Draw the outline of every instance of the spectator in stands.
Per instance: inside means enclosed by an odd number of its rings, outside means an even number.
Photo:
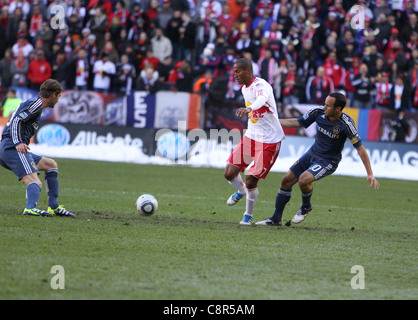
[[[376,0],[376,5],[374,9],[373,10],[373,14],[377,21],[379,18],[381,13],[382,15],[382,12],[385,16],[386,17],[391,14],[392,14],[392,11],[388,5],[387,0]]]
[[[245,1],[243,0],[229,0],[224,4],[227,5],[230,7],[230,13],[235,19],[239,19],[240,17],[241,11],[243,10],[245,3]]]
[[[63,51],[60,51],[51,64],[52,78],[56,80],[60,83],[64,90],[67,89],[72,89],[72,86],[71,88],[67,87],[69,72],[68,68],[69,62],[70,61],[66,60],[65,55]]]
[[[18,31],[20,21],[24,19],[22,9],[18,7],[13,11],[11,11],[9,6],[9,13],[10,15],[7,22],[6,34],[7,44],[9,45],[13,45],[17,40],[17,29]]]
[[[410,41],[410,37],[412,33],[418,33],[418,23],[417,14],[415,13],[411,13],[409,17],[409,22],[402,26],[401,32],[399,38],[403,45],[405,45]]]
[[[253,58],[253,54],[251,52],[247,51],[246,50],[243,54],[243,58],[245,58],[251,61],[252,65],[253,72],[254,76],[259,77],[260,77],[260,72],[259,65],[255,62]],[[236,58],[238,58],[237,55]],[[232,71],[231,69],[230,71]]]
[[[359,73],[355,76],[352,82],[352,86],[355,88],[353,102],[352,106],[356,108],[371,109],[372,105],[372,92],[375,88],[374,78],[370,77],[367,64],[363,63],[360,67]]]
[[[273,56],[277,59],[281,58],[280,57],[281,43],[283,36],[282,32],[279,30],[279,26],[276,21],[275,23],[274,21],[270,24],[270,28],[262,33],[263,37],[267,39],[268,39],[268,43],[269,47],[273,50]],[[286,40],[287,42],[290,40]],[[256,29],[259,30],[261,29]]]
[[[116,82],[117,88],[117,92],[125,94],[130,94],[133,88],[135,88],[136,72],[135,67],[129,63],[129,57],[125,54],[123,54],[120,59],[120,63],[118,63],[116,67],[117,75]]]
[[[225,29],[226,34],[229,34],[231,29],[232,25],[236,18],[230,13],[230,6],[227,4],[225,4],[222,8],[222,14],[218,16],[219,25],[218,28],[222,26],[226,28]]]
[[[74,0],[70,6],[69,6],[67,11],[66,14],[67,18],[71,17],[74,13],[77,18],[77,27],[82,29],[84,26],[84,21],[86,17],[87,11],[85,6],[82,6],[81,0]]]
[[[173,54],[173,49],[171,41],[164,35],[162,28],[158,27],[155,30],[155,35],[151,39],[151,44],[154,55],[157,59],[161,60],[165,58],[165,57]],[[159,66],[154,66],[155,70]]]
[[[13,54],[11,49],[7,48],[4,53],[4,57],[0,60],[0,83],[1,87],[10,87],[12,82],[13,74],[11,71],[11,66],[13,59]]]
[[[261,78],[265,79],[268,83],[274,87],[275,85],[276,78],[278,74],[278,69],[279,67],[275,59],[274,59],[272,50],[268,47],[264,52],[264,56],[259,59],[258,63],[260,71],[260,74]]]
[[[376,109],[389,110],[389,104],[390,92],[392,88],[392,84],[389,81],[388,73],[387,72],[383,72],[377,76],[376,81],[376,96],[375,107]]]
[[[104,7],[101,6],[95,9],[95,15],[88,20],[86,27],[90,28],[91,34],[95,35],[96,39],[96,44],[99,50],[100,51],[103,47],[105,38],[105,34],[107,31],[109,24],[109,22],[107,18],[106,11]]]
[[[11,68],[11,73],[13,74],[12,85],[13,86],[26,87],[27,85],[27,74],[29,66],[29,62],[28,58],[24,55],[23,51],[19,51],[17,54],[16,58],[12,61]]]
[[[205,9],[206,13],[202,15],[201,14],[199,26],[197,34],[198,40],[198,50],[203,52],[203,48],[209,43],[213,43],[215,41],[216,37],[217,19],[215,15],[211,11],[211,9],[208,5]]]
[[[291,0],[290,5],[289,13],[289,17],[291,18],[294,25],[296,25],[298,20],[298,17],[304,17],[306,16],[306,12],[303,1],[301,0]]]
[[[125,29],[125,27],[121,25],[121,22],[119,16],[115,15],[113,15],[108,29],[108,33],[105,35],[108,37],[107,34],[109,34],[110,36],[110,40],[114,43],[116,44],[120,36],[121,30]],[[109,39],[108,38],[104,37],[107,39]]]
[[[130,16],[129,10],[126,9],[126,5],[124,1],[120,0],[119,0],[117,1],[116,1],[114,9],[114,15],[118,17],[120,22],[120,25],[124,28],[126,28],[128,25],[129,20]]]
[[[328,56],[325,61],[324,67],[325,71],[325,74],[332,79],[334,86],[334,90],[342,89],[344,81],[344,75],[345,71],[342,66],[340,66],[337,60],[337,54],[334,52],[330,52]]]
[[[406,86],[405,85],[404,81],[404,77],[402,74],[398,74],[396,78],[396,81],[392,87],[390,91],[389,105],[390,109],[396,111],[400,109],[404,109],[405,110],[409,109],[410,105],[410,92]]]
[[[142,32],[145,32],[146,28],[145,25],[144,20],[142,17],[138,17],[135,22],[135,24],[130,27],[128,33],[128,40],[129,40],[133,43],[137,43]]]
[[[103,52],[101,58],[94,63],[93,70],[94,77],[93,82],[93,89],[97,92],[107,93],[110,92],[113,77],[116,75],[116,68],[114,63],[109,60],[109,55],[107,52]]]
[[[13,113],[19,106],[22,102],[22,99],[21,99],[16,96],[16,90],[11,88],[9,88],[5,97],[4,97],[0,107],[0,111],[2,111],[2,117],[9,118]]]
[[[391,141],[400,142],[406,142],[406,139],[409,134],[410,128],[410,126],[408,122],[405,118],[405,111],[402,107],[396,111],[396,117],[395,121],[392,122],[392,127],[394,130],[391,137]]]
[[[245,50],[246,51],[254,52],[254,44],[251,38],[249,33],[245,30],[243,31],[242,31],[238,40],[236,43],[235,49],[238,54],[242,54]]]
[[[35,38],[37,31],[39,31],[41,28],[42,22],[44,18],[42,15],[40,7],[37,5],[35,5],[31,14],[29,24],[29,28],[28,32],[31,39]]]
[[[209,96],[209,90],[213,80],[213,75],[212,71],[209,69],[207,70],[206,70],[204,74],[199,77],[196,81],[193,86],[193,92],[202,95],[205,100],[207,100]]]
[[[104,52],[106,52],[108,55],[108,59],[116,65],[119,61],[119,54],[115,47],[113,42],[110,40],[106,40],[104,44],[104,46],[101,53],[98,55],[100,55]]]
[[[165,31],[168,24],[168,22],[172,19],[174,11],[173,8],[171,8],[170,0],[163,0],[162,6],[159,11],[158,18],[158,25]],[[180,11],[181,14],[181,11],[180,10],[176,10],[176,11]]]
[[[243,32],[245,31],[249,34],[251,34],[252,30],[252,25],[253,19],[250,15],[250,11],[248,7],[247,6],[242,9],[240,17],[238,20],[239,24],[239,32]]]
[[[299,40],[295,39],[296,40],[291,40],[283,39],[282,42],[283,48],[280,57],[281,60],[285,59],[288,63],[289,62],[291,61],[296,63],[298,60],[298,51],[296,50],[296,46],[299,42]]]
[[[273,4],[271,0],[259,0],[256,5],[255,8],[255,12],[254,16],[257,17],[255,18],[263,16],[266,10],[268,11],[269,15],[272,15],[273,11]],[[248,0],[247,3],[249,2]],[[254,5],[253,3],[252,5]]]
[[[206,70],[192,70],[191,65],[188,61],[183,61],[182,64],[181,69],[176,81],[176,88],[178,91],[187,92],[191,93],[193,89],[194,79],[205,71]]]
[[[87,90],[89,81],[89,70],[90,66],[87,59],[87,51],[85,48],[81,48],[77,53],[77,57],[70,62],[68,69],[69,74],[68,79],[68,87],[77,90]]]
[[[23,53],[25,57],[28,57],[30,52],[32,52],[34,48],[32,44],[30,43],[29,42],[26,36],[20,36],[18,40],[12,47],[13,56],[16,57],[19,51]]]
[[[168,56],[163,59],[164,60],[159,61],[158,67],[157,70],[159,74],[160,80],[160,82],[164,83],[168,81],[168,78],[170,73],[173,69],[173,60],[172,56]]]
[[[288,11],[288,7],[285,5],[281,5],[279,11],[276,22],[277,22],[279,26],[279,30],[282,31],[283,35],[286,36],[293,23],[292,19],[289,15]]]
[[[182,67],[183,61],[178,61],[174,66],[172,70],[170,70],[167,81],[171,86],[172,84],[172,88],[175,89],[175,86],[178,79],[183,76],[182,73],[181,69]]]
[[[146,26],[147,30],[152,30],[152,29],[155,25],[155,23],[158,23],[158,15],[160,8],[160,4],[158,0],[151,0],[149,6],[149,8],[145,11],[144,15],[146,23]]]
[[[271,23],[275,22],[271,16],[270,13],[270,9],[266,7],[261,9],[262,14],[256,17],[253,22],[252,25],[252,30],[257,29],[257,28],[261,30],[263,34],[267,31],[271,29],[270,28]]]
[[[181,52],[181,58],[179,61],[183,60],[191,61],[193,67],[194,65],[194,61],[193,52],[195,49],[196,43],[195,39],[196,39],[197,28],[196,24],[192,21],[189,12],[183,12],[181,17],[183,22],[179,30],[180,36],[180,40],[179,44]]]
[[[141,91],[146,91],[152,93],[156,93],[158,90],[159,78],[158,71],[154,69],[153,65],[151,64],[147,64],[143,70],[141,72],[137,80],[137,89]]]
[[[146,56],[142,59],[140,67],[141,70],[145,68],[145,65],[150,64],[153,66],[153,67],[155,71],[158,67],[159,60],[154,54],[154,52],[151,48],[146,51]]]
[[[182,55],[180,43],[180,29],[182,26],[183,20],[182,22],[181,11],[179,10],[174,10],[172,15],[166,26],[165,31],[166,36],[170,40],[172,47],[173,54],[173,58],[176,60],[180,60],[182,59]]]
[[[408,75],[408,83],[410,84],[411,88],[411,102],[412,110],[417,111],[418,111],[418,59],[414,59],[414,66],[409,70]]]
[[[316,63],[317,59],[316,58],[316,52],[313,47],[313,44],[311,40],[308,39],[302,43],[302,50],[299,52],[298,57],[297,66],[298,74],[302,75],[306,78],[304,82],[305,83],[307,82],[308,78],[315,75],[317,66]]]
[[[298,104],[300,101],[303,93],[304,87],[304,81],[301,76],[297,74],[297,67],[295,62],[290,61],[288,65],[288,70],[281,78],[281,85],[280,83],[282,101],[284,105],[291,104]]]
[[[222,5],[219,1],[215,0],[204,0],[201,5],[200,10],[200,15],[203,19],[209,14],[207,13],[212,14],[216,17],[222,14]]]
[[[205,48],[199,60],[199,67],[204,70],[203,71],[207,70],[211,70],[212,74],[216,75],[221,64],[221,56],[216,53],[215,50],[215,44],[211,43],[209,43]]]
[[[52,76],[52,72],[51,65],[48,61],[46,61],[44,52],[40,50],[36,52],[36,59],[30,62],[27,74],[27,78],[29,81],[29,86],[32,90],[39,91],[41,84]]]
[[[332,79],[325,75],[325,70],[323,66],[317,67],[316,75],[309,78],[306,87],[306,98],[308,103],[322,105],[325,98],[332,92],[334,92],[334,87]]]
[[[352,43],[348,43],[350,44],[347,44],[345,50],[340,53],[342,54],[338,57],[341,62],[341,64],[344,69],[344,70],[348,70],[351,68],[353,60],[356,55],[354,51],[354,46]]]

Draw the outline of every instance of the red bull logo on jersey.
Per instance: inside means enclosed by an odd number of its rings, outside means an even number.
[[[266,106],[264,106],[259,109],[252,111],[249,114],[249,119],[251,122],[252,123],[257,123],[260,118],[263,118],[265,113],[268,113],[273,114],[273,112]],[[246,107],[250,107],[251,106],[251,102],[247,101],[246,106]]]

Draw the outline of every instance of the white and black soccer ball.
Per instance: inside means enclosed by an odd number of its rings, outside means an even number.
[[[158,202],[155,197],[149,194],[143,194],[137,199],[136,204],[136,208],[139,214],[143,215],[144,216],[150,216],[154,214],[157,211],[158,207]]]

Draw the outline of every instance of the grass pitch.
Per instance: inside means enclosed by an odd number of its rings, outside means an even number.
[[[244,211],[245,200],[230,208],[225,201],[235,190],[223,179],[223,170],[210,168],[172,167],[57,159],[60,166],[60,203],[78,215],[75,219],[56,217],[48,218],[22,216],[25,201],[25,188],[12,173],[0,167],[0,299],[96,299],[207,300],[346,299],[414,299],[418,298],[417,257],[417,236],[418,216],[417,182],[380,179],[380,190],[371,190],[365,178],[354,178],[334,175],[315,183],[312,201],[314,209],[302,224],[281,227],[243,226],[238,225]],[[260,181],[255,216],[256,222],[271,216],[283,173],[270,173],[266,181]],[[136,198],[143,193],[152,193],[159,202],[158,212],[152,217],[139,217],[134,208]],[[297,211],[301,202],[299,189],[295,185],[292,198],[285,210],[283,222],[290,220]],[[65,269],[65,289],[51,289],[51,281],[55,274],[50,271],[57,264]],[[351,282],[356,273],[351,273],[351,268],[357,264],[364,268],[364,289],[352,289]],[[38,208],[47,209],[46,192],[44,186]]]

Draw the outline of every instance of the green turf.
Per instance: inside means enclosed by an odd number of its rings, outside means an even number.
[[[417,182],[380,179],[380,190],[371,190],[365,178],[354,178],[335,175],[315,183],[312,201],[314,209],[303,224],[286,227],[239,226],[244,208],[244,200],[233,207],[226,206],[226,200],[235,190],[224,180],[223,170],[210,168],[194,168],[178,166],[155,166],[58,159],[60,167],[60,203],[78,215],[75,219],[55,217],[51,218],[22,216],[26,190],[12,173],[0,168],[0,299],[250,299],[416,299],[418,295],[417,260]],[[261,220],[272,215],[276,195],[283,173],[270,173],[267,180],[260,183],[255,220]],[[134,209],[135,199],[143,193],[152,193],[159,201],[159,211],[152,217],[140,217]],[[51,267],[59,264],[65,269],[65,290],[51,289]],[[350,272],[353,265],[362,265],[365,272],[365,289],[352,290],[350,283],[354,275]],[[300,192],[295,185],[292,199],[285,209],[284,222],[289,221],[300,206]],[[45,187],[43,187],[39,208],[47,208]]]

